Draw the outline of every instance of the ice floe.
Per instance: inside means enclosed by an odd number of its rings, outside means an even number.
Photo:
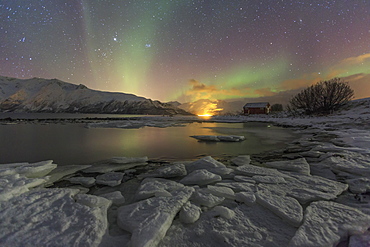
[[[212,194],[209,190],[205,188],[200,188],[202,189],[196,189],[192,196],[190,200],[195,204],[201,206],[205,206],[211,208],[223,202],[225,199],[224,197],[220,197]]]
[[[151,198],[129,205],[120,207],[118,210],[118,225],[123,229],[132,233],[130,246],[138,246],[147,247],[156,246],[163,238],[171,225],[173,220],[182,207],[188,200],[193,192],[194,188],[184,188],[177,191],[173,197],[157,197]]]
[[[159,195],[164,192],[170,192],[183,188],[184,186],[183,184],[173,181],[165,179],[159,178],[147,178],[142,181],[140,186],[137,191],[135,197],[136,200],[141,200],[149,198],[154,196]]]
[[[118,206],[124,205],[123,204],[126,202],[124,197],[120,191],[115,191],[108,193],[104,194],[100,194],[99,196],[107,199],[113,202],[111,203]]]
[[[142,174],[138,176],[139,178],[152,177],[166,178],[181,177],[187,175],[187,171],[184,164],[180,163],[179,163],[177,164],[176,164],[160,168],[152,172],[148,173]]]
[[[94,179],[96,178],[90,177],[74,177],[66,179],[68,181],[73,184],[77,184],[81,185],[85,187],[90,187],[94,185],[96,180]]]
[[[185,165],[187,172],[190,173],[196,170],[203,169],[208,169],[206,170],[213,169],[222,168],[226,168],[226,166],[222,163],[216,160],[210,156],[205,156],[207,157],[204,157],[195,161]]]
[[[292,172],[295,172],[306,175],[310,175],[310,167],[305,158],[302,158],[298,159],[285,161],[281,161],[267,162],[264,164],[266,167],[279,169],[280,170]]]
[[[230,188],[221,186],[216,186],[208,185],[207,188],[211,194],[221,197],[223,197],[234,200],[235,199],[235,195],[234,191]]]
[[[83,172],[88,173],[103,173],[121,171],[132,169],[132,168],[145,166],[147,165],[148,157],[115,157],[111,159],[91,166],[83,170]]]
[[[109,172],[101,175],[98,175],[96,178],[96,184],[105,185],[112,186],[110,187],[116,186],[121,184],[124,174],[119,172]]]
[[[258,191],[256,194],[256,202],[270,210],[277,215],[286,220],[294,226],[298,227],[303,219],[303,211],[302,207],[298,201],[292,197],[286,196],[283,197],[272,193],[268,191]]]
[[[200,170],[196,170],[192,172],[182,179],[179,182],[186,185],[205,185],[214,183],[222,180],[221,176],[215,174],[206,170],[207,169],[202,169]]]
[[[242,156],[238,156],[230,160],[231,162],[232,163],[237,166],[249,165],[251,161],[250,155],[240,155]]]

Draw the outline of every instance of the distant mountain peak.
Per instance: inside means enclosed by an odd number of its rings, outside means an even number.
[[[189,113],[175,106],[148,99],[131,94],[112,92],[106,92],[90,89],[82,84],[78,85],[62,81],[58,79],[46,79],[38,78],[22,79],[0,76],[0,112],[65,112],[88,113],[108,113],[131,114],[168,115],[180,114],[188,115]]]

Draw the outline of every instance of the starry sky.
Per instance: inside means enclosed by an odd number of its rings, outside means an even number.
[[[351,83],[357,98],[370,97],[370,0],[335,0],[331,1],[313,0],[151,0],[52,0],[0,0],[0,75],[21,78],[39,77],[44,78],[55,78],[76,84],[83,84],[92,89],[130,93],[158,100],[187,102],[203,98],[232,100],[240,98],[273,96],[308,86],[317,81],[340,77]]]

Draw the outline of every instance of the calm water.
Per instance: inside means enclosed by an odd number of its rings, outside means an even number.
[[[230,155],[252,154],[282,147],[297,137],[291,130],[272,126],[261,123],[192,123],[182,127],[157,128],[151,127],[146,127],[139,129],[125,129],[85,128],[85,124],[50,124],[46,125],[34,124],[0,125],[0,164],[25,161],[32,162],[51,159],[59,165],[86,164],[113,157],[120,156],[134,157],[141,156],[147,156],[151,159],[173,160],[194,159],[202,155],[211,155],[215,156]],[[212,143],[200,142],[188,136],[195,135],[228,135],[226,134],[243,135],[248,139],[242,142],[234,143]]]

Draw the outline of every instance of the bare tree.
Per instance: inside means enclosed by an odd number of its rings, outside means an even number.
[[[290,100],[288,109],[292,111],[303,111],[307,114],[329,114],[338,109],[349,101],[354,97],[354,91],[350,87],[347,82],[342,81],[340,78],[334,78],[327,81],[321,81],[303,90],[295,96]]]

